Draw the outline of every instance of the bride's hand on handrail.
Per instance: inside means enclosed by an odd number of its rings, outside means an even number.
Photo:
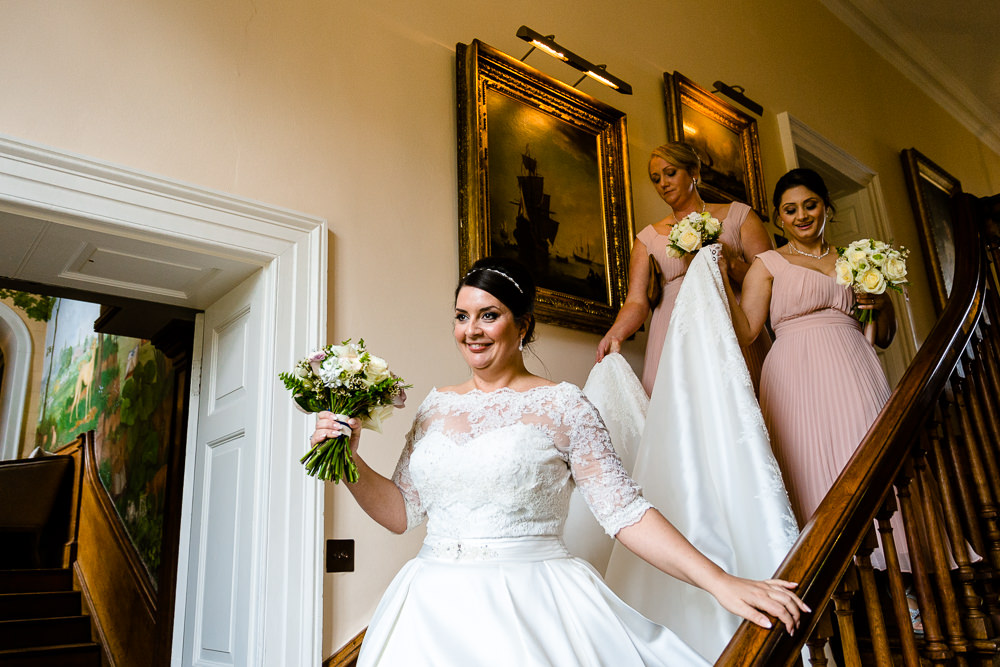
[[[745,579],[726,574],[728,579],[720,590],[713,593],[721,605],[729,611],[769,630],[773,626],[767,615],[777,618],[785,627],[789,634],[793,636],[800,623],[802,612],[808,613],[812,611],[792,590],[797,584],[777,579],[770,579],[761,581]]]

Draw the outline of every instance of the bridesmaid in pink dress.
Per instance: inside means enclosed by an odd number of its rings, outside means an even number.
[[[668,236],[675,222],[691,213],[707,211],[723,223],[719,241],[723,246],[729,277],[738,292],[753,259],[759,253],[773,248],[770,238],[759,217],[745,204],[738,202],[730,204],[706,204],[697,191],[701,163],[698,153],[685,142],[672,142],[654,149],[649,162],[650,178],[659,195],[673,211],[670,216],[645,228],[637,235],[631,252],[628,294],[616,320],[598,345],[597,354],[598,363],[607,353],[619,351],[621,342],[636,332],[645,321],[650,309],[646,297],[649,275],[649,262],[651,257],[660,264],[665,280],[662,299],[652,316],[646,346],[642,382],[647,394],[651,394],[657,372],[663,344],[677,294],[692,257],[674,258],[666,254]],[[743,349],[755,388],[759,382],[761,367],[770,342],[765,334]]]
[[[741,341],[752,340],[763,328],[768,316],[776,337],[763,366],[760,394],[761,407],[772,441],[772,447],[784,477],[792,505],[801,526],[805,524],[853,454],[891,392],[871,341],[886,348],[895,333],[895,318],[891,300],[884,294],[858,296],[835,281],[836,250],[825,241],[824,228],[833,210],[827,189],[820,176],[809,169],[793,169],[777,181],[773,205],[789,242],[779,250],[761,253],[746,274],[740,304],[731,294],[730,303],[737,335]],[[878,310],[878,319],[865,332],[851,313],[852,307]]]

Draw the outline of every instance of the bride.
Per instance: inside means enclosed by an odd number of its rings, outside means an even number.
[[[622,459],[634,462],[629,470],[645,496],[700,551],[726,572],[749,578],[771,577],[799,534],[730,316],[718,261],[718,244],[703,249],[694,259],[679,292],[662,350],[659,378],[646,407],[636,376],[618,353],[607,357],[593,369],[584,390],[604,418]],[[603,538],[580,511],[580,500],[573,499],[565,540],[573,552],[588,558],[604,573],[608,585],[631,606],[649,618],[668,627],[710,662],[720,655],[742,619],[721,608],[706,592],[668,579],[626,549]]]
[[[622,468],[598,413],[577,387],[567,383],[556,384],[526,371],[521,348],[532,339],[535,288],[529,274],[518,263],[487,259],[477,262],[456,289],[454,337],[472,377],[456,385],[432,390],[419,408],[393,478],[386,478],[369,467],[358,454],[360,420],[320,412],[312,439],[316,443],[336,433],[349,434],[360,478],[348,488],[360,505],[379,524],[399,534],[427,520],[427,535],[420,553],[400,570],[378,605],[362,645],[358,665],[708,665],[704,660],[668,629],[645,618],[615,596],[589,564],[570,555],[560,538],[574,483],[605,531],[660,571],[705,591],[730,612],[769,628],[773,617],[792,633],[806,607],[791,590],[795,585],[779,580],[756,581],[729,574],[696,549],[643,496]]]

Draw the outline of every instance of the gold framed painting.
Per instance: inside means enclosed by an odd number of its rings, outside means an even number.
[[[663,74],[669,141],[683,140],[695,147],[702,159],[700,192],[705,200],[711,202],[724,202],[739,201],[748,204],[764,220],[768,219],[767,195],[765,191],[760,155],[759,136],[755,119],[709,92],[681,74],[676,72]]]
[[[627,149],[625,114],[475,39],[471,44],[457,44],[457,86],[459,174],[459,271],[463,275],[474,262],[488,254],[520,260],[533,273],[538,289],[536,312],[537,320],[577,329],[603,333],[612,323],[625,298],[633,224]]]
[[[914,148],[901,150],[901,157],[906,183],[917,224],[922,249],[933,290],[934,301],[938,314],[943,311],[951,291],[955,267],[955,249],[951,201],[954,196],[962,192],[959,181]]]

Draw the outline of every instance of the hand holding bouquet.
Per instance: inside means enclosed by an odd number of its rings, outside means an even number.
[[[846,247],[837,248],[838,256],[835,266],[837,284],[851,287],[856,294],[881,295],[887,288],[903,293],[907,272],[906,261],[909,251],[904,248],[896,249],[885,243],[874,239],[862,239],[853,242]],[[877,316],[877,311],[873,309],[858,309],[857,318],[864,324],[873,321]]]
[[[381,432],[381,422],[390,416],[394,407],[403,407],[405,400],[405,389],[411,387],[389,370],[387,361],[366,351],[363,339],[355,344],[349,340],[339,345],[329,345],[298,361],[293,373],[280,373],[279,377],[290,391],[297,406],[308,414],[325,410],[362,419],[362,427]],[[307,474],[322,480],[357,482],[358,474],[350,449],[349,438],[343,434],[315,444],[299,461],[306,465]]]
[[[668,235],[667,254],[672,257],[678,258],[690,253],[696,253],[701,247],[715,243],[721,234],[722,224],[719,220],[706,211],[694,212],[676,222]]]

